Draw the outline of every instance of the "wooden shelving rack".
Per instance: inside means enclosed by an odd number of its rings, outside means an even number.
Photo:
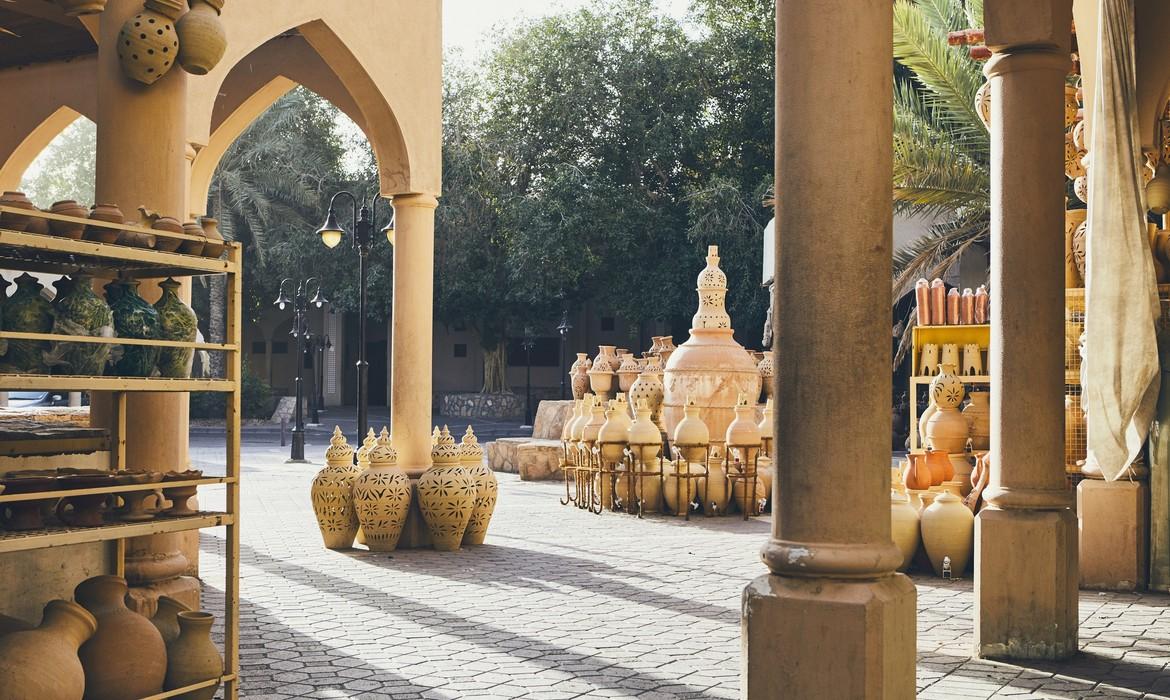
[[[977,325],[950,325],[916,326],[912,329],[912,353],[908,395],[909,407],[909,444],[911,451],[922,449],[921,438],[918,432],[919,411],[918,390],[920,386],[929,385],[934,376],[920,375],[920,363],[922,347],[930,342],[937,345],[950,344],[962,346],[966,344],[978,344],[982,352],[986,353],[990,345],[990,325],[979,324]],[[959,375],[961,383],[973,385],[990,385],[990,375]]]
[[[113,574],[123,575],[126,538],[218,527],[226,529],[226,550],[224,624],[224,673],[220,679],[224,700],[237,700],[239,693],[239,510],[241,378],[240,352],[242,299],[241,247],[230,242],[222,259],[0,229],[0,269],[29,272],[71,274],[81,271],[98,278],[162,279],[220,274],[227,275],[227,343],[192,343],[30,333],[0,332],[0,339],[181,347],[225,353],[225,379],[183,379],[21,374],[0,374],[0,391],[32,390],[110,392],[113,396],[113,425],[108,439],[83,438],[78,446],[60,444],[58,452],[105,447],[109,452],[112,471],[126,470],[126,407],[128,394],[136,392],[221,392],[227,395],[225,474],[192,480],[6,495],[0,492],[0,505],[16,501],[47,500],[76,495],[169,489],[173,487],[223,485],[226,491],[225,510],[180,517],[160,517],[144,522],[111,522],[99,527],[83,528],[51,525],[36,531],[0,531],[0,557],[9,552],[49,549],[82,543],[111,542],[115,549]],[[162,239],[201,240],[195,236],[0,206],[0,212],[152,235]],[[29,444],[42,441],[0,441],[0,455],[44,453],[49,446]],[[214,680],[161,693],[142,700],[160,700],[209,686]]]

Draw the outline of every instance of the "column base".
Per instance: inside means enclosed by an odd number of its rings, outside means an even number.
[[[752,700],[770,700],[783,697],[804,698],[857,698],[874,699],[914,697],[916,690],[916,589],[909,578],[900,574],[869,581],[782,577],[769,574],[757,578],[744,590],[742,601],[742,697]]]
[[[975,655],[982,658],[1034,660],[1065,659],[1078,651],[1077,520],[1071,509],[1043,511],[984,508],[976,518],[975,545],[976,578]]]
[[[1145,483],[1138,481],[1118,481],[1110,482],[1087,479],[1080,482],[1077,491],[1077,507],[1080,529],[1079,567],[1081,587],[1095,590],[1132,591],[1146,588],[1148,567],[1149,489]]]
[[[412,549],[433,547],[432,537],[421,512],[417,487],[418,482],[417,478],[411,478],[411,485],[412,495],[410,507],[399,542],[398,547],[402,549]]]
[[[193,610],[201,610],[201,584],[197,578],[185,576],[143,586],[130,586],[127,598],[127,604],[133,610],[150,618],[157,612],[158,600],[163,595],[177,600]]]

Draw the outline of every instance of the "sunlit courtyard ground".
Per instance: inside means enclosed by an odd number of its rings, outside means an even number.
[[[661,516],[594,515],[559,505],[559,485],[521,482],[513,475],[500,474],[501,496],[486,545],[453,553],[407,551],[385,554],[331,552],[322,548],[308,497],[309,482],[319,466],[284,464],[287,447],[244,441],[241,653],[244,697],[258,699],[311,698],[739,698],[740,593],[747,582],[765,571],[757,553],[770,527],[766,519],[700,518],[687,523]],[[971,581],[948,582],[918,577],[918,685],[921,698],[1093,698],[1170,696],[1170,596],[1082,593],[1082,654],[1072,662],[1026,668],[970,659],[974,603]],[[205,605],[214,612],[222,605],[222,532],[212,530],[202,538],[201,568],[208,588]],[[194,460],[220,461],[221,448],[196,435],[191,446]],[[308,457],[319,464],[324,445],[308,447]],[[215,493],[204,504],[215,508]]]

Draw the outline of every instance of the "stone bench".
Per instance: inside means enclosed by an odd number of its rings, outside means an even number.
[[[555,480],[563,478],[560,468],[562,450],[560,436],[564,423],[572,414],[573,401],[541,401],[534,422],[534,438],[502,438],[486,444],[486,452],[489,466],[495,471],[519,474],[521,479],[526,481]]]

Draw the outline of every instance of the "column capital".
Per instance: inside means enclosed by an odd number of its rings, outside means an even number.
[[[795,542],[771,537],[762,549],[761,558],[772,573],[779,576],[800,577],[825,577],[839,579],[875,579],[893,574],[902,562],[902,555],[893,542],[845,544],[813,542]]]
[[[1073,67],[1068,53],[1052,47],[1029,47],[1017,50],[1011,49],[995,52],[985,65],[983,71],[988,79],[1017,71],[1055,71],[1063,75],[1068,73]]]
[[[436,209],[438,205],[438,200],[436,196],[428,193],[410,193],[406,194],[398,194],[392,196],[391,202],[395,209],[402,207],[410,207]]]

